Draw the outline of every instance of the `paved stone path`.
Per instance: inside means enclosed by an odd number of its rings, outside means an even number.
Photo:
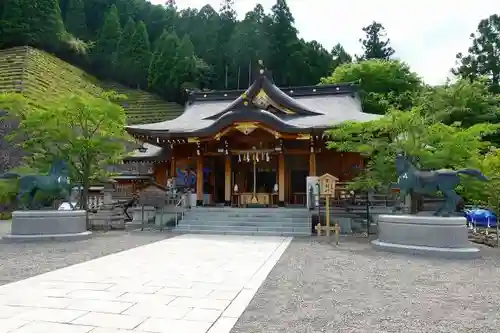
[[[276,237],[210,236],[185,235],[154,243],[36,276],[28,279],[0,286],[0,332],[19,333],[116,333],[121,332],[194,333],[228,333],[245,309],[259,287],[291,242],[291,238]]]
[[[139,232],[111,231],[109,232],[94,232],[91,238],[86,240],[66,242],[47,241],[41,242],[14,243],[6,242],[0,240],[0,285],[16,281],[69,266],[140,246],[167,239],[176,235],[163,232]],[[8,228],[4,228],[6,234],[10,230],[10,222]],[[0,238],[1,236],[1,222],[0,224]]]

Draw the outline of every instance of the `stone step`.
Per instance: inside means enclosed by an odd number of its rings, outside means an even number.
[[[311,219],[308,217],[293,218],[287,217],[265,216],[261,217],[238,217],[221,215],[213,216],[212,215],[208,216],[194,216],[190,214],[186,214],[183,220],[196,221],[223,221],[246,222],[278,221],[286,222],[291,223],[305,223]]]
[[[265,236],[286,236],[293,237],[310,236],[311,233],[288,231],[279,232],[257,231],[248,231],[239,229],[231,230],[199,230],[191,229],[189,230],[173,229],[172,232],[179,233],[186,233],[205,234],[209,234],[232,235],[242,235]]]
[[[310,221],[291,222],[279,220],[245,221],[221,220],[196,220],[184,219],[178,224],[183,225],[221,225],[244,226],[288,226],[293,227],[302,226],[306,226],[310,225]]]
[[[180,225],[175,229],[182,230],[192,230],[190,229],[199,230],[219,230],[223,231],[232,230],[237,230],[253,232],[261,231],[272,232],[283,232],[288,231],[293,232],[291,231],[302,232],[310,232],[311,228],[306,226],[298,227],[291,227],[269,226],[230,226],[216,225],[212,226],[204,225]]]

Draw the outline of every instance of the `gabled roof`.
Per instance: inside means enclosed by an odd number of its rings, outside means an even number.
[[[310,133],[317,130],[322,131],[345,121],[367,121],[375,119],[381,116],[364,113],[354,84],[327,85],[300,87],[281,89],[275,86],[266,71],[262,69],[254,82],[247,90],[229,91],[203,92],[192,93],[188,100],[184,113],[176,119],[162,122],[125,127],[130,134],[143,137],[153,137],[159,140],[189,136],[196,137],[213,135],[235,122],[260,122],[278,131],[286,133]]]

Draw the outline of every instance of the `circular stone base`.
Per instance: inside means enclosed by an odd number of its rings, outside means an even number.
[[[410,254],[423,255],[431,257],[451,259],[475,259],[481,257],[480,250],[474,247],[466,248],[444,248],[420,246],[408,245],[404,245],[389,243],[382,242],[377,239],[371,242],[372,246],[376,249],[395,253]]]
[[[479,248],[473,247],[468,239],[468,232],[466,224],[466,219],[463,217],[445,217],[429,216],[407,215],[379,215],[378,220],[378,239],[371,242],[376,249],[399,253],[416,254],[425,255],[435,257],[458,259],[471,259],[480,257],[480,252]]]
[[[75,241],[88,239],[92,236],[92,232],[88,231],[84,231],[86,232],[71,234],[50,234],[28,235],[16,235],[8,234],[3,236],[2,239],[9,242],[21,242],[44,241]]]
[[[14,211],[12,215],[11,230],[10,234],[4,236],[3,239],[13,242],[40,241],[47,240],[68,241],[85,239],[90,237],[92,233],[86,229],[86,212],[82,210],[64,211],[53,210],[43,211],[33,211]]]

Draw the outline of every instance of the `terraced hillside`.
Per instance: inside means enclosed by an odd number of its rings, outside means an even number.
[[[113,90],[128,96],[127,100],[122,103],[127,113],[128,124],[136,124],[163,121],[175,118],[182,113],[183,107],[176,103],[167,102],[153,94],[139,90],[129,89],[115,83],[103,83],[80,69],[65,62],[45,52],[29,47],[17,47],[12,49],[0,50],[0,92],[20,91],[33,103],[38,103],[52,99],[64,93],[81,91],[94,92],[102,91],[102,89]],[[8,134],[18,125],[0,119],[0,173],[17,165],[21,162],[22,152],[11,145],[3,138]]]
[[[102,89],[111,89],[128,96],[127,100],[123,102],[123,106],[127,112],[129,124],[135,124],[162,121],[175,118],[182,113],[183,107],[176,103],[167,102],[155,95],[144,91],[126,88],[118,84],[112,83],[104,83],[89,75],[80,69],[65,62],[45,52],[29,47],[18,47],[0,51],[0,92],[13,91],[20,91],[33,102],[39,102],[53,98],[64,93],[82,90],[96,92]]]

